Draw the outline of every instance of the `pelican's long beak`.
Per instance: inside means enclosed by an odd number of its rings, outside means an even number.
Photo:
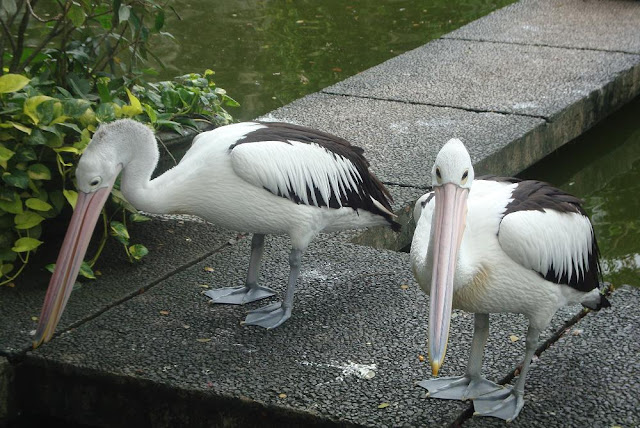
[[[33,348],[38,347],[43,341],[48,342],[53,335],[67,302],[78,274],[92,235],[104,204],[109,196],[113,183],[110,185],[99,189],[91,193],[78,192],[78,197],[74,212],[57,259],[55,269],[50,281],[41,313],[35,337],[33,343]]]
[[[436,376],[444,360],[448,339],[451,315],[454,277],[458,253],[464,230],[467,211],[467,199],[469,190],[450,183],[440,186],[435,187],[435,212],[432,225],[432,241],[433,263],[430,299],[429,330],[429,357],[432,368],[432,374]]]

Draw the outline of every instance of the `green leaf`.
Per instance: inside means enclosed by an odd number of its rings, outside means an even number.
[[[135,116],[139,114],[143,113],[142,106],[138,98],[133,95],[128,88],[125,88],[127,94],[130,102],[130,106],[122,106],[122,111],[126,116],[131,117]]]
[[[7,161],[12,158],[14,154],[15,156],[15,152],[7,148],[2,144],[0,144],[0,161]]]
[[[109,82],[109,78],[99,78],[96,85],[98,90],[98,93],[100,97],[100,101],[104,103],[112,101],[112,97],[108,86]]]
[[[28,167],[27,172],[29,178],[36,180],[51,180],[52,177],[51,172],[48,167],[43,164],[33,164]]]
[[[14,243],[14,247],[12,247],[12,250],[17,253],[30,251],[36,248],[43,243],[43,242],[33,238],[25,237],[19,239]]]
[[[47,143],[47,139],[43,132],[38,129],[34,129],[27,140],[30,145],[46,145]]]
[[[110,221],[110,230],[111,228],[110,234],[116,238],[119,242],[125,245],[129,245],[129,235],[128,231],[126,227],[123,223],[116,221]]]
[[[99,122],[109,122],[115,120],[116,116],[115,110],[114,103],[101,103],[96,110],[95,115]]]
[[[67,76],[67,82],[68,84],[76,95],[83,99],[86,99],[92,95],[90,95],[91,87],[91,83],[86,79],[75,74],[71,74]]]
[[[30,127],[25,126],[22,124],[11,121],[9,121],[7,122],[15,128],[29,135],[30,135],[32,131]]]
[[[135,244],[129,247],[129,251],[131,255],[134,259],[139,261],[141,259],[149,253],[149,251],[144,245],[140,244]]]
[[[63,113],[64,115],[69,116],[73,118],[78,118],[84,114],[88,108],[90,108],[91,104],[89,101],[82,99],[66,99],[62,101]]]
[[[177,91],[171,89],[167,89],[162,92],[161,99],[162,103],[166,108],[168,110],[172,110],[177,108],[181,103],[180,97]]]
[[[29,229],[41,223],[45,219],[37,213],[30,211],[26,211],[21,214],[16,215],[14,219],[16,229]]]
[[[37,156],[35,150],[31,147],[22,145],[16,149],[16,155],[15,159],[20,162],[30,162],[36,160]]]
[[[144,222],[149,221],[152,219],[137,212],[134,213],[130,214],[130,220],[134,222]]]
[[[27,207],[37,211],[41,211],[45,212],[50,210],[54,207],[48,203],[37,198],[30,198],[25,201],[25,204]]]
[[[82,132],[78,126],[74,123],[64,122],[63,122],[55,124],[59,127],[67,128],[68,129],[72,130],[78,134],[81,134]]]
[[[23,110],[24,114],[25,114],[31,118],[34,124],[38,124],[41,120],[40,121],[40,116],[37,110],[37,107],[44,102],[54,100],[50,97],[45,95],[38,95],[33,97],[27,98],[24,103]]]
[[[152,124],[157,122],[157,114],[155,110],[148,104],[144,103],[143,105],[144,109]]]
[[[55,208],[56,212],[61,212],[64,207],[64,204],[65,198],[63,195],[62,191],[58,190],[54,190],[54,191],[49,192],[49,201],[53,204],[54,210]]]
[[[95,275],[91,267],[88,263],[83,261],[80,268],[79,275],[89,279],[96,279]]]
[[[113,188],[111,192],[112,196],[112,200],[116,203],[121,206],[128,211],[132,213],[138,213],[138,210],[132,205],[128,202],[120,190]]]
[[[30,79],[24,76],[17,74],[6,74],[1,76],[0,77],[0,93],[8,93],[17,92],[29,83]]]
[[[155,31],[159,31],[163,28],[165,20],[165,15],[163,10],[159,10],[155,18],[154,27]]]
[[[0,265],[0,275],[6,275],[11,272],[14,268],[14,265],[12,264],[4,264]]]
[[[2,199],[0,201],[0,209],[12,214],[19,214],[23,212],[22,201],[20,197],[17,197],[17,193],[15,199],[10,201]]]
[[[81,27],[85,20],[86,16],[82,6],[74,2],[72,2],[67,15],[73,24],[75,28]]]
[[[73,190],[65,190],[67,189],[63,190],[63,193],[65,197],[71,206],[75,209],[76,204],[78,196],[77,192]]]
[[[223,96],[223,101],[225,104],[226,105],[232,107],[239,107],[240,105],[241,104],[232,98],[226,95]]]
[[[63,152],[76,154],[80,154],[80,150],[75,147],[71,146],[66,146],[62,147],[58,147],[54,149],[57,153]]]
[[[29,185],[29,178],[27,173],[23,171],[17,170],[12,171],[14,172],[6,172],[2,174],[2,180],[8,185],[22,189],[27,189]]]

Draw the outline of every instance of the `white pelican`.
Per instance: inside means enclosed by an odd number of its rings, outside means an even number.
[[[609,302],[599,291],[599,253],[592,225],[578,199],[543,182],[513,178],[487,177],[474,180],[474,172],[469,154],[460,140],[452,139],[443,146],[436,158],[432,171],[432,190],[417,201],[414,211],[417,227],[413,238],[410,257],[414,274],[422,290],[430,296],[429,331],[429,357],[434,377],[438,373],[445,356],[452,307],[475,313],[474,334],[465,376],[425,380],[418,384],[429,390],[428,397],[447,399],[473,399],[476,414],[498,417],[509,421],[515,418],[522,409],[525,378],[541,332],[549,323],[556,311],[564,305],[578,303],[594,309],[609,306]],[[483,352],[488,334],[489,313],[508,312],[525,314],[529,321],[523,367],[514,388],[504,388],[483,378],[481,374]]]
[[[389,192],[370,171],[362,150],[343,139],[323,132],[292,124],[271,122],[248,122],[224,126],[198,135],[178,166],[151,180],[159,155],[153,132],[147,127],[135,121],[124,119],[100,126],[79,161],[76,172],[78,200],[48,288],[34,341],[34,347],[51,338],[68,299],[100,212],[117,177],[121,174],[121,190],[128,201],[138,209],[152,213],[178,213],[195,215],[225,228],[253,233],[250,262],[245,286],[211,290],[207,294],[214,302],[240,304],[272,296],[274,291],[258,285],[258,271],[262,254],[265,234],[289,234],[292,245],[289,259],[290,271],[287,289],[283,301],[249,312],[244,324],[275,328],[290,317],[303,252],[319,232],[383,225],[389,225],[397,231],[400,227],[391,211]]]

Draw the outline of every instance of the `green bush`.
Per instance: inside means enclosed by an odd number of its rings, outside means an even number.
[[[164,10],[152,0],[73,1],[45,2],[47,9],[37,9],[37,0],[3,0],[0,6],[0,23],[4,34],[0,39],[0,165],[2,176],[0,191],[0,285],[13,284],[40,245],[44,228],[63,212],[65,204],[75,205],[77,194],[72,180],[76,163],[100,123],[128,117],[147,123],[156,129],[168,129],[185,134],[185,128],[197,128],[197,121],[204,120],[215,125],[229,124],[232,118],[224,107],[239,105],[214,83],[212,71],[178,77],[174,81],[153,83],[147,79],[154,74],[152,68],[142,68],[149,57],[159,62],[148,49],[152,36],[171,37],[161,31],[164,23]],[[93,278],[92,268],[109,234],[122,243],[130,261],[138,260],[148,252],[142,244],[130,244],[126,221],[145,221],[124,199],[116,187],[111,198],[117,209],[103,212],[104,233],[97,253],[92,260],[83,264],[81,275]],[[38,43],[28,44],[27,31],[31,34],[41,34]]]

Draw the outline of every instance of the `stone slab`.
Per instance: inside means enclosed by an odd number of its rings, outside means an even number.
[[[375,426],[444,426],[455,420],[468,404],[454,401],[428,400],[415,382],[429,376],[428,364],[418,359],[426,353],[427,299],[412,278],[407,254],[326,241],[320,245],[312,244],[303,259],[303,271],[295,302],[294,316],[279,328],[270,331],[238,324],[249,310],[265,303],[252,303],[245,307],[208,304],[202,293],[202,283],[218,287],[242,283],[248,261],[250,242],[243,240],[166,279],[152,289],[114,307],[27,354],[19,373],[18,385],[40,385],[35,390],[27,386],[20,393],[23,399],[29,398],[30,410],[81,422],[91,420],[105,426],[204,426],[210,421],[237,421],[239,417],[251,424],[331,424]],[[524,352],[524,343],[510,340],[510,335],[525,336],[525,318],[514,315],[494,315],[484,369],[488,377],[498,380],[517,365]],[[453,319],[448,357],[442,376],[463,372],[471,339],[472,316],[457,311]],[[282,293],[288,271],[288,240],[282,237],[267,240],[262,283]],[[555,316],[551,330],[558,328],[578,310],[571,307]],[[124,401],[135,411],[112,411]]]
[[[640,54],[640,37],[637,32],[640,25],[640,4],[636,1],[562,0],[547,1],[523,0],[492,13],[443,36],[443,38],[499,42],[562,47],[576,49],[589,49]]]
[[[508,425],[515,427],[582,427],[586,426],[602,428],[640,426],[640,360],[640,332],[637,327],[637,321],[640,317],[640,290],[628,286],[616,291],[611,298],[612,308],[589,314],[581,320],[536,360],[532,366],[525,387],[525,405],[518,418]],[[504,422],[491,418],[474,418],[463,423],[465,427],[504,427]]]
[[[488,170],[482,166],[488,159],[493,159],[492,167],[502,174],[517,167],[519,163],[529,165],[534,162],[527,157],[527,150],[521,150],[522,154],[515,161],[511,155],[501,156],[503,149],[508,146],[521,147],[532,146],[531,140],[539,138],[534,130],[545,126],[544,119],[485,112],[481,113],[462,110],[380,100],[324,94],[312,94],[276,110],[264,117],[271,120],[280,120],[303,124],[338,135],[365,149],[365,155],[370,162],[372,171],[385,183],[420,188],[425,188],[430,185],[431,168],[437,154],[443,144],[453,137],[460,138],[466,145],[473,161],[478,167],[480,172]]]
[[[625,94],[627,102],[640,91],[640,56],[622,53],[502,43],[481,43],[474,41],[450,39],[439,39],[380,64],[323,90],[326,93],[417,103],[476,111],[516,114],[540,117],[551,120],[565,109],[626,74],[631,74],[632,94]]]

